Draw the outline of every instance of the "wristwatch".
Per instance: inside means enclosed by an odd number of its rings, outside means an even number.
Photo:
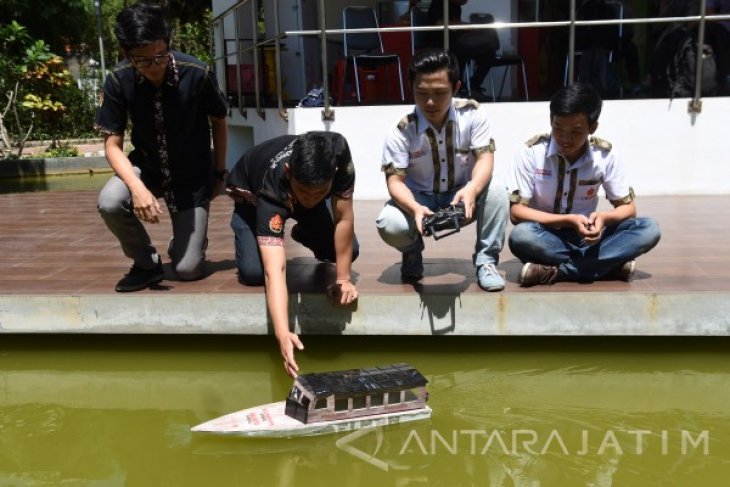
[[[216,171],[215,174],[217,179],[221,181],[225,181],[226,175],[228,174],[228,170],[226,169],[222,169],[224,170]]]

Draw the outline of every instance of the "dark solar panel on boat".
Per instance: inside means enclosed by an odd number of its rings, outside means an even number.
[[[333,395],[350,395],[360,393],[370,393],[374,391],[400,389],[423,386],[428,382],[423,375],[410,365],[402,363],[398,364],[369,368],[306,374],[298,375],[297,380],[303,388],[311,392],[314,396],[319,397]]]

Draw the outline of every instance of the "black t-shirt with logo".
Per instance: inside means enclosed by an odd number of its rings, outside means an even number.
[[[293,145],[298,136],[294,135],[285,135],[270,139],[249,149],[239,160],[230,173],[227,184],[227,193],[233,198],[237,205],[253,205],[256,209],[256,234],[258,238],[283,238],[285,221],[289,218],[296,218],[308,210],[300,205],[293,197],[288,177],[285,170],[285,165],[291,157]],[[340,134],[333,132],[315,132],[331,140],[336,160],[336,170],[331,191],[327,197],[335,196],[346,199],[352,198],[355,180],[355,169],[346,139]]]

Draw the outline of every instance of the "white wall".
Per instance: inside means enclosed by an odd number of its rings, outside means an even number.
[[[665,99],[629,100],[605,100],[597,135],[610,141],[628,164],[637,195],[686,194],[730,194],[730,167],[724,149],[730,125],[730,97],[703,99],[703,112],[695,115],[687,113],[687,99],[676,99],[671,104]],[[243,125],[252,127],[253,143],[258,143],[269,137],[285,133],[301,133],[310,130],[330,130],[342,133],[349,142],[357,170],[356,199],[387,199],[387,194],[380,166],[382,143],[387,132],[412,106],[335,107],[335,122],[321,121],[322,108],[290,109],[287,123],[273,110],[267,110],[263,120],[251,109],[246,120],[235,112],[229,123],[233,126]],[[495,172],[498,177],[504,177],[514,153],[521,144],[533,135],[549,131],[549,109],[547,101],[523,103],[485,103],[480,108],[487,111],[497,146]],[[229,165],[239,158],[247,144],[232,143],[229,158]]]

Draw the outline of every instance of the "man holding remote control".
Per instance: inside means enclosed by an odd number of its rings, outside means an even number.
[[[504,290],[505,281],[496,268],[503,245],[509,210],[507,189],[492,178],[495,147],[485,112],[475,100],[453,98],[461,86],[458,62],[453,54],[439,49],[428,49],[415,54],[409,68],[409,79],[416,104],[413,112],[404,117],[390,132],[384,144],[382,166],[391,200],[384,207],[376,221],[381,238],[389,245],[402,252],[401,277],[406,282],[419,281],[423,276],[423,218],[442,208],[462,203],[467,221],[476,220],[476,241],[473,261],[479,286],[486,291]]]

